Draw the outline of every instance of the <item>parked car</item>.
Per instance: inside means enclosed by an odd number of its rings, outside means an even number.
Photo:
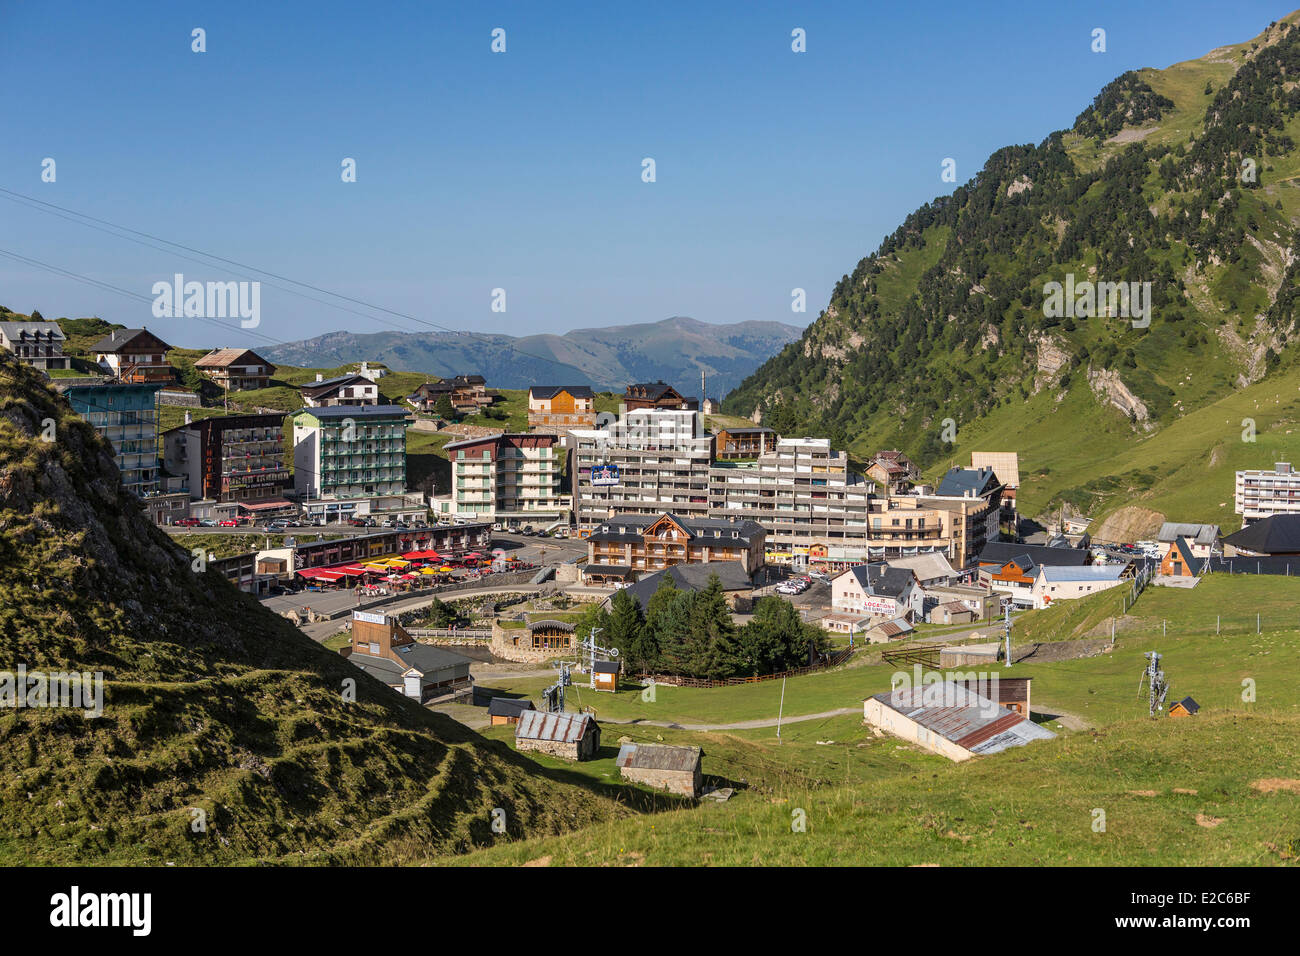
[[[178,519],[173,522],[173,526],[186,527],[198,527],[200,523],[199,518],[187,517]]]
[[[218,527],[219,525],[216,519],[208,518],[200,519],[199,525],[203,527]]]
[[[224,519],[219,522],[219,527],[238,527],[239,523],[238,520],[232,518],[230,519]]]

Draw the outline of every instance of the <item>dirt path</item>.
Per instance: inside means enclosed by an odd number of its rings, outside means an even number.
[[[646,726],[653,726],[694,731],[716,731],[754,729],[774,727],[778,724],[778,719],[774,717],[722,724],[690,724],[634,718],[618,720],[610,718],[601,719],[600,723]],[[806,715],[784,716],[779,721],[781,725],[858,713],[861,709],[855,706]]]

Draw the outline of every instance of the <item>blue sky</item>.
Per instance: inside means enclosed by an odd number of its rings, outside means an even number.
[[[1002,145],[1037,141],[1069,123],[1107,81],[1127,69],[1170,64],[1252,36],[1288,9],[1261,2],[818,4],[581,3],[28,3],[0,0],[0,187],[456,329],[526,334],[690,316],[712,323],[759,319],[805,325],[826,303],[833,284],[917,206],[953,187],[940,181],[940,162],[951,156],[964,182]],[[422,324],[373,312],[363,317],[263,286],[261,326],[255,339],[186,320],[153,320],[148,304],[0,258],[0,303],[12,309],[150,325],[178,346],[290,341],[330,331],[427,330]],[[151,297],[152,284],[179,271],[198,281],[258,276],[235,269],[208,268],[0,199],[0,248]],[[790,312],[794,287],[807,289],[808,313]],[[505,28],[507,53],[491,53],[491,30]],[[340,182],[343,158],[357,161],[357,183]],[[642,158],[655,158],[657,182],[641,182]],[[207,53],[190,51],[194,27],[206,30]],[[791,52],[791,30],[807,32],[807,53]],[[1107,52],[1089,49],[1095,27],[1107,30]],[[57,161],[57,182],[40,181],[45,157]],[[506,289],[506,312],[490,310],[493,288]]]

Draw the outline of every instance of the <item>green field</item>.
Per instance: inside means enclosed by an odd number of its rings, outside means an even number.
[[[636,719],[688,725],[775,718],[782,682],[711,689],[657,687],[650,702],[635,684],[613,696],[576,685],[568,693],[569,709],[593,706],[603,734],[599,760],[577,764],[538,757],[540,766],[563,767],[615,786],[618,739],[702,746],[706,783],[738,788],[731,800],[598,826],[564,838],[518,842],[472,854],[461,861],[477,865],[549,860],[553,864],[957,864],[1204,865],[1285,863],[1300,857],[1300,762],[1292,742],[1300,727],[1300,697],[1291,690],[1300,674],[1300,580],[1215,575],[1189,590],[1150,586],[1120,623],[1113,649],[1093,657],[997,668],[995,673],[1033,677],[1033,709],[1058,738],[958,765],[865,727],[856,711],[866,695],[888,689],[895,668],[885,665],[852,666],[786,681],[784,712],[787,717],[853,707],[854,713],[785,724],[778,740],[774,726],[711,732],[612,721]],[[1160,651],[1171,686],[1169,702],[1193,695],[1203,708],[1192,720],[1150,719],[1138,683],[1148,650]],[[1065,638],[1101,619],[1102,595],[1072,603],[1081,613],[1057,616],[1037,611],[1017,619],[1014,643]],[[537,698],[549,678],[491,683],[492,687]],[[806,811],[807,832],[791,831],[794,809]],[[509,743],[513,728],[497,727],[485,735]],[[1265,791],[1250,785],[1257,780],[1295,781]],[[1106,832],[1091,829],[1096,809],[1106,812]],[[1243,700],[1243,681],[1253,681],[1254,701]],[[1262,633],[1255,634],[1255,612],[1260,612]]]

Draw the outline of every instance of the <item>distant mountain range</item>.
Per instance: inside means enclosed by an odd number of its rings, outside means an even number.
[[[426,372],[439,377],[463,373],[482,373],[492,387],[526,388],[534,384],[587,384],[598,390],[622,390],[628,383],[663,380],[687,395],[698,396],[701,371],[707,373],[709,397],[720,398],[777,352],[801,336],[803,329],[773,321],[752,321],[714,325],[686,317],[674,317],[659,322],[573,330],[563,335],[542,334],[523,337],[481,333],[336,332],[258,351],[273,362],[310,367],[334,367],[361,360],[380,362],[394,370]]]

